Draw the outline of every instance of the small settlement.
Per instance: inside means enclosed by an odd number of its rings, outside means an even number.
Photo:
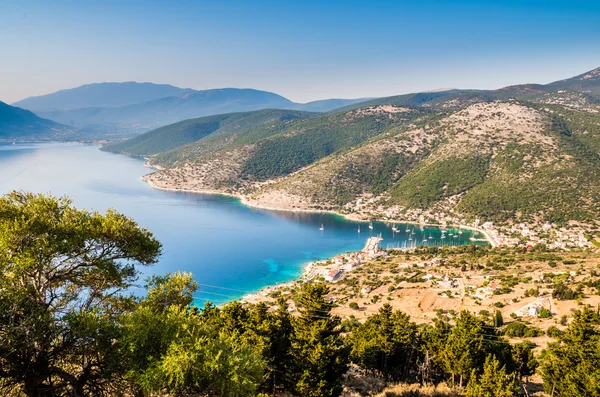
[[[593,248],[594,242],[589,240],[589,225],[571,223],[566,227],[560,227],[552,223],[537,221],[515,223],[497,224],[492,222],[469,218],[443,209],[408,209],[401,206],[384,207],[373,197],[365,194],[354,202],[347,204],[344,209],[346,214],[360,214],[362,218],[375,218],[388,222],[413,222],[428,225],[437,225],[443,227],[455,225],[480,231],[485,234],[487,239],[492,246],[505,247],[511,247],[520,246],[529,248],[538,245],[545,245],[549,248],[567,249],[580,248]],[[600,241],[596,241],[597,245],[600,245]]]
[[[322,276],[326,282],[335,282],[346,272],[350,271],[364,263],[382,256],[387,256],[387,252],[380,250],[380,244],[383,240],[380,235],[375,237],[369,237],[362,251],[341,254],[329,260],[314,262],[306,266],[302,280],[307,281],[313,280],[315,277]]]

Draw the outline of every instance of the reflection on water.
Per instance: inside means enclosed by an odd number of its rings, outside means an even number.
[[[100,211],[113,208],[133,218],[141,225],[150,229],[163,244],[163,254],[156,266],[142,269],[144,275],[182,270],[192,272],[199,283],[220,288],[204,286],[196,297],[199,304],[204,300],[220,301],[232,299],[265,286],[287,281],[298,277],[304,263],[333,256],[343,252],[361,249],[368,237],[381,233],[384,248],[414,244],[419,245],[466,244],[472,235],[470,231],[447,230],[443,238],[441,229],[397,224],[398,233],[391,231],[393,226],[376,222],[370,231],[368,224],[351,222],[330,214],[257,210],[241,205],[238,200],[231,197],[160,191],[149,188],[140,178],[151,170],[144,167],[142,160],[99,151],[97,147],[78,144],[0,144],[0,194],[15,190],[24,190],[70,196],[77,206]],[[319,230],[322,223],[325,230]]]

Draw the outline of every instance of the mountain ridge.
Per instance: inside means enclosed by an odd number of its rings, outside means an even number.
[[[60,90],[52,93],[25,98],[11,104],[34,112],[39,111],[50,111],[76,109],[95,107],[114,107],[127,105],[161,98],[192,91],[188,88],[181,88],[166,84],[156,84],[148,82],[131,82],[114,82],[92,83],[72,88]]]
[[[33,139],[52,140],[56,139],[60,140],[68,138],[72,130],[66,126],[38,117],[32,112],[18,107],[12,106],[0,101],[0,140],[29,140]]]
[[[187,119],[213,115],[276,108],[309,111],[327,111],[333,108],[364,101],[365,98],[353,99],[327,99],[302,103],[296,103],[276,93],[250,88],[219,88],[203,90],[184,89],[168,85],[156,85],[152,83],[125,82],[127,83],[95,83],[40,96],[27,98],[14,103],[35,112],[39,116],[64,124],[82,127],[93,127],[104,126],[108,129],[112,126],[140,131],[145,131]],[[131,89],[133,93],[125,92]],[[111,95],[106,93],[112,90]]]

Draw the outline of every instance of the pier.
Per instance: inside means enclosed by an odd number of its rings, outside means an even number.
[[[370,237],[368,238],[364,248],[363,247],[363,252],[367,253],[372,252],[376,252],[379,250],[381,241],[383,241],[383,239],[380,233],[378,236],[374,237]]]

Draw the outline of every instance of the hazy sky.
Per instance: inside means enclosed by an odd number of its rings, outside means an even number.
[[[554,0],[444,1],[366,1],[338,0],[154,1],[101,0],[53,1],[0,0],[0,100],[10,103],[29,96],[44,94],[93,82],[114,81],[148,81],[198,89],[225,87],[248,87],[272,91],[301,102],[332,97],[354,97],[383,96],[442,88],[494,88],[526,82],[544,83],[573,76],[600,66],[600,1]]]

